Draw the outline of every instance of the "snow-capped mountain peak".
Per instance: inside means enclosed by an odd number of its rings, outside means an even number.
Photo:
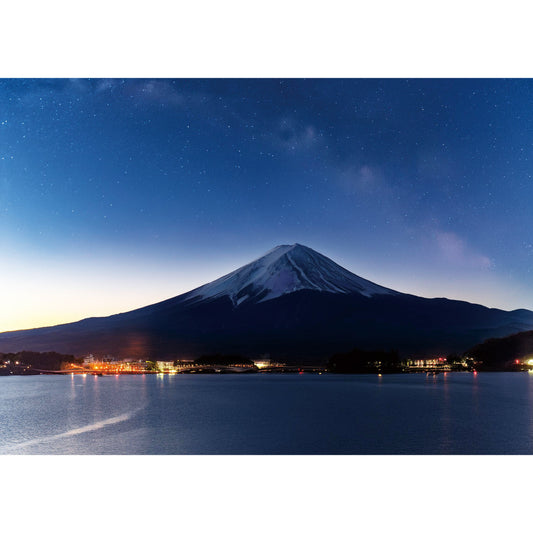
[[[323,255],[303,245],[295,244],[277,246],[258,259],[212,282],[195,289],[188,294],[187,299],[210,299],[228,296],[235,306],[247,301],[261,302],[279,297],[283,295],[304,289],[332,293],[358,293],[368,297],[378,294],[395,294],[396,292],[368,281],[350,272]]]

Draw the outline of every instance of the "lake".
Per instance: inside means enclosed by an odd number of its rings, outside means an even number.
[[[272,374],[69,376],[9,376],[0,378],[0,454],[529,454],[533,453],[533,374],[523,373],[465,373],[392,375]]]

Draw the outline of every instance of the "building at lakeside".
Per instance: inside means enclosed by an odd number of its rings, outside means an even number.
[[[268,358],[263,358],[261,359],[257,359],[253,361],[254,365],[259,369],[277,368],[285,366],[285,364],[274,361],[272,359]]]
[[[84,366],[87,370],[103,372],[118,373],[123,373],[130,372],[135,373],[147,371],[147,362],[142,360],[119,360],[119,361],[107,359],[95,359],[92,355],[88,358],[84,358]]]
[[[158,371],[163,372],[176,372],[177,370],[175,366],[174,361],[156,361],[156,364]]]
[[[405,363],[408,368],[421,369],[439,369],[448,365],[446,357],[433,357],[431,358],[408,359]]]

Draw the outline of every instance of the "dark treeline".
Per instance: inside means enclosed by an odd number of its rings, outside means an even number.
[[[463,354],[451,354],[445,357],[443,362],[448,370],[457,371],[466,371],[479,370],[492,371],[523,370],[529,367],[527,360],[533,358],[533,331],[521,333],[504,338],[490,339],[473,347]],[[412,371],[408,360],[402,360],[396,350],[389,351],[365,350],[355,348],[349,352],[336,354],[330,357],[327,368],[330,372],[345,373],[379,373]]]
[[[44,370],[61,370],[64,364],[79,364],[83,363],[83,358],[77,358],[72,355],[62,354],[55,352],[43,352],[21,351],[23,352],[11,353],[4,353],[0,354],[0,361],[6,362],[9,361],[11,365],[19,363],[17,364],[24,366],[31,366],[32,368]]]
[[[238,354],[215,354],[213,355],[205,355],[195,359],[195,363],[199,364],[208,365],[219,365],[223,366],[234,365],[252,365],[255,363],[250,359]]]
[[[468,351],[468,355],[482,362],[480,368],[488,370],[511,369],[517,369],[516,360],[521,360],[533,357],[533,331],[527,331],[501,338],[495,338],[489,339],[475,346]]]
[[[349,352],[335,354],[329,359],[327,367],[329,371],[341,373],[365,373],[388,372],[398,371],[401,361],[398,352],[394,350],[390,351],[367,351],[355,348]]]

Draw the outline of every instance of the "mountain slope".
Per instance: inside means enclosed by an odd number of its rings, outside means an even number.
[[[166,358],[191,357],[214,353],[240,353],[251,356],[268,353],[281,360],[308,360],[325,359],[335,352],[354,349],[398,349],[403,355],[459,352],[490,337],[499,337],[533,328],[533,313],[524,309],[510,312],[443,298],[427,299],[400,293],[380,286],[353,274],[312,249],[297,244],[278,246],[259,259],[219,279],[179,296],[136,310],[108,317],[87,319],[71,324],[0,334],[0,352],[27,350],[45,351],[50,350],[81,355],[90,353],[126,357]]]

